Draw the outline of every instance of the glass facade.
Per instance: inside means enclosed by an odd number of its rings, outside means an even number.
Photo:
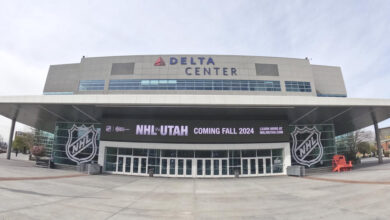
[[[310,82],[294,81],[285,81],[286,91],[289,92],[312,92]]]
[[[315,127],[321,133],[320,137],[321,143],[323,147],[323,156],[320,162],[311,166],[312,167],[330,166],[332,165],[332,161],[333,155],[337,154],[337,150],[335,142],[335,138],[334,127],[332,124],[319,124],[315,125],[302,125],[290,126],[290,133],[294,131],[295,127],[302,128],[306,127],[310,128]],[[312,151],[308,157],[314,158],[319,152],[318,148],[317,148]],[[304,136],[297,136],[297,140],[299,141],[303,141],[308,137]],[[299,165],[296,161],[295,162],[292,156],[292,165]],[[293,146],[292,139],[290,136],[290,144],[291,148]]]
[[[45,150],[45,154],[47,157],[51,157],[52,153],[54,138],[54,134],[40,130],[35,130],[34,133],[34,141],[33,141],[35,146],[43,146]]]
[[[114,146],[105,148],[104,165],[104,171],[119,173],[123,172],[135,174],[147,174],[151,169],[155,175],[169,175],[170,171],[175,176],[188,173],[193,176],[224,175],[233,175],[238,172],[241,175],[261,175],[283,173],[284,155],[282,148],[274,149],[250,149],[208,150],[155,149],[135,148],[119,148]],[[57,122],[54,134],[54,141],[50,139],[53,135],[44,133],[36,136],[41,138],[40,143],[45,142],[45,148],[47,148],[47,152],[51,152],[54,162],[58,164],[77,165],[77,163],[69,159],[66,153],[66,146],[69,136],[68,130],[74,125],[80,127],[84,124],[86,128],[94,125],[98,134],[97,137],[97,145],[99,145],[101,125],[96,123],[62,122]],[[310,128],[314,127],[321,133],[320,138],[323,148],[323,156],[321,161],[309,167],[331,166],[332,157],[336,154],[345,151],[345,146],[340,144],[336,145],[335,140],[334,125],[330,124],[318,124],[314,125],[290,125],[289,128],[290,133],[294,131],[295,127],[302,128],[306,127]],[[314,158],[320,153],[316,147],[307,158]],[[75,141],[84,134],[83,133],[77,132],[72,134]],[[302,136],[297,136],[297,140],[302,143],[308,137]],[[292,158],[291,165],[300,165]],[[98,154],[91,160],[97,163]],[[290,147],[294,146],[290,135]],[[187,167],[196,167],[200,170],[192,169]],[[83,152],[79,154],[83,157]]]
[[[79,91],[95,91],[104,90],[105,80],[80,80],[79,87]]]
[[[92,123],[69,122],[57,122],[55,127],[53,148],[52,152],[54,163],[70,165],[77,165],[77,163],[69,159],[66,153],[66,146],[69,136],[68,130],[72,128],[73,125],[80,127],[84,124],[87,128],[93,124],[98,133],[97,136],[97,147],[99,146],[100,134],[100,124]],[[80,132],[76,132],[77,134],[72,138],[76,139],[84,133]],[[97,163],[98,154],[96,154],[96,155],[92,160],[92,161]],[[83,153],[80,153],[80,156],[83,156]]]
[[[124,80],[110,80],[109,85],[109,90],[220,90],[227,91],[231,90],[238,91],[281,91],[280,81],[251,80],[218,80],[176,79],[145,79],[139,80],[141,79],[133,80],[128,79]]]

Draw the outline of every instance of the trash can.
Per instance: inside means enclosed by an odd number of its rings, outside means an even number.
[[[153,169],[150,168],[148,171],[149,175],[149,177],[153,177],[154,172]]]
[[[239,171],[240,170],[236,169],[235,168],[234,173],[235,178],[239,178]]]

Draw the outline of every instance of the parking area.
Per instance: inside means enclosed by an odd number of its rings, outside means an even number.
[[[167,219],[283,219],[345,219],[388,219],[388,201],[390,201],[390,164],[366,167],[343,173],[321,173],[305,178],[282,176],[248,178],[210,179],[158,178],[112,175],[82,176],[75,171],[47,169],[34,167],[33,162],[0,159],[0,219],[154,219],[158,218]],[[350,180],[355,182],[344,182],[331,180]],[[34,179],[30,177],[44,177]]]

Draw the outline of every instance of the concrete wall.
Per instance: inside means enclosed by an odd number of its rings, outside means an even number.
[[[49,69],[49,72],[47,76],[46,81],[44,88],[44,93],[47,92],[72,92],[77,93],[78,89],[79,80],[82,74],[80,70],[80,64],[65,64],[61,65],[51,65]]]
[[[261,95],[277,95],[282,96],[286,95],[303,96],[317,96],[316,90],[327,92],[334,88],[339,89],[339,85],[327,89],[328,84],[322,82],[321,71],[325,72],[332,76],[340,74],[340,85],[344,85],[340,71],[335,73],[334,69],[340,69],[337,67],[312,66],[307,59],[284,58],[249,56],[204,55],[148,55],[146,56],[125,56],[82,58],[80,64],[54,65],[50,67],[44,91],[45,93],[56,92],[72,92],[76,94],[154,94],[234,94]],[[109,91],[108,87],[110,79],[218,79],[241,80],[276,80],[280,82],[282,92],[256,91],[199,91],[193,90],[187,91],[183,90],[177,91],[162,90],[140,91]],[[78,91],[79,80],[105,80],[105,91]],[[312,90],[312,92],[286,92],[284,81],[301,81],[310,82]],[[255,63],[268,64],[275,64],[278,66],[279,76],[260,76],[256,75]],[[135,63],[134,68],[134,73],[125,75],[111,75],[112,63],[131,63]],[[209,75],[201,72],[198,76],[194,73],[197,66],[200,69],[217,67],[221,68],[218,74],[213,73]],[[154,62],[160,57],[164,60],[166,66],[154,66]],[[179,62],[174,65],[170,64],[170,57],[176,58]],[[212,58],[214,64],[207,65],[207,59]],[[228,74],[222,74],[221,72],[224,67],[228,69]],[[231,68],[235,68],[237,74],[230,74]],[[198,57],[205,57],[202,66]],[[191,67],[190,71],[191,75],[186,74],[186,68]],[[186,64],[181,64],[181,59],[186,59]],[[340,94],[340,89],[330,94]],[[196,64],[191,64],[191,58],[193,58]],[[314,72],[321,76],[315,77]],[[318,90],[317,83],[321,84]]]
[[[329,66],[315,65],[311,65],[313,73],[315,85],[316,85],[316,91],[318,96],[347,96],[347,94],[343,77],[341,72],[341,68],[339,67]]]

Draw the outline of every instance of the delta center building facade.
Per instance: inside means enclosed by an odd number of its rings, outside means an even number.
[[[0,97],[0,114],[11,119],[13,124],[17,121],[54,134],[54,140],[51,149],[51,157],[55,165],[74,167],[81,164],[98,163],[104,173],[147,176],[151,171],[155,176],[168,177],[231,177],[237,174],[243,177],[250,177],[274,175],[286,175],[288,166],[299,165],[309,168],[331,166],[332,155],[345,153],[345,149],[336,147],[335,137],[386,120],[390,115],[390,101],[381,99],[356,99],[348,98],[340,67],[309,64],[309,59],[222,55],[144,55],[140,56],[83,57],[80,63],[54,65],[50,66],[42,96]]]

